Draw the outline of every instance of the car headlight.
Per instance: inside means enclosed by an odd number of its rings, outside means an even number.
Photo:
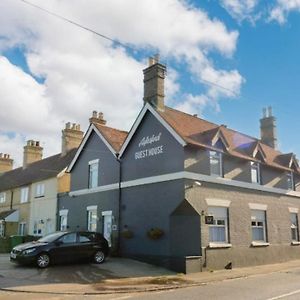
[[[35,248],[29,248],[31,249],[27,249],[23,251],[24,252],[22,253],[26,255],[31,253],[35,251],[37,249]]]

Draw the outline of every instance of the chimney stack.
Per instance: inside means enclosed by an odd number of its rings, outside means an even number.
[[[28,140],[26,145],[24,146],[23,163],[23,168],[25,168],[30,164],[37,161],[41,160],[43,155],[43,149],[40,145],[40,141]]]
[[[92,117],[90,119],[89,117],[89,122],[95,124],[106,125],[106,120],[104,120],[104,116],[102,112],[93,111],[92,113]]]
[[[277,136],[276,123],[276,119],[272,114],[272,107],[270,106],[267,108],[263,108],[263,117],[260,121],[261,141],[266,144],[275,149],[277,148]]]
[[[12,170],[13,166],[13,159],[11,159],[9,154],[6,154],[0,153],[0,175],[5,172],[10,171]]]
[[[155,57],[149,57],[149,64],[147,68],[143,70],[144,78],[144,103],[149,103],[157,109],[163,111],[164,111],[164,96],[165,98],[164,89],[164,81],[166,74],[166,66],[159,63],[159,55],[155,55]]]
[[[80,129],[80,125],[75,123],[72,124],[69,122],[65,124],[65,129],[62,130],[62,146],[61,155],[63,156],[67,154],[67,152],[71,150],[71,149],[78,148],[81,142],[83,137],[83,133]]]

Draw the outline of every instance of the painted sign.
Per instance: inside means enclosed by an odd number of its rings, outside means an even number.
[[[147,157],[156,156],[163,153],[163,145],[157,145],[157,146],[145,149],[140,150],[136,152],[135,153],[135,158],[136,160],[145,158]],[[138,145],[139,148],[143,148],[150,145],[151,146],[156,143],[160,142],[161,137],[162,133],[161,132],[156,135],[154,134],[151,136],[143,137],[140,141]]]

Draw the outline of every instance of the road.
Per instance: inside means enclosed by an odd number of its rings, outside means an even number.
[[[76,296],[72,295],[60,295],[38,294],[28,294],[4,292],[0,293],[0,299],[16,299],[20,300],[27,299],[86,299],[90,300],[95,299],[120,300],[127,299],[150,300],[163,299],[180,300],[213,299],[230,300],[234,299],[255,300],[300,299],[300,268],[294,268],[288,271],[274,273],[263,275],[257,275],[246,278],[228,280],[195,287],[185,288],[161,292],[142,293],[130,294],[106,295],[80,295]]]

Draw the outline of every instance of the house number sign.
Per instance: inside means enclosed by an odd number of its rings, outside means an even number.
[[[152,156],[156,156],[163,153],[163,145],[157,145],[156,147],[156,144],[160,142],[161,136],[162,135],[161,132],[155,135],[154,133],[152,136],[143,137],[138,144],[139,148],[143,148],[148,147],[145,149],[140,150],[136,152],[135,153],[135,158],[136,160],[141,159]],[[152,144],[154,144],[153,147],[152,146],[151,148]]]

